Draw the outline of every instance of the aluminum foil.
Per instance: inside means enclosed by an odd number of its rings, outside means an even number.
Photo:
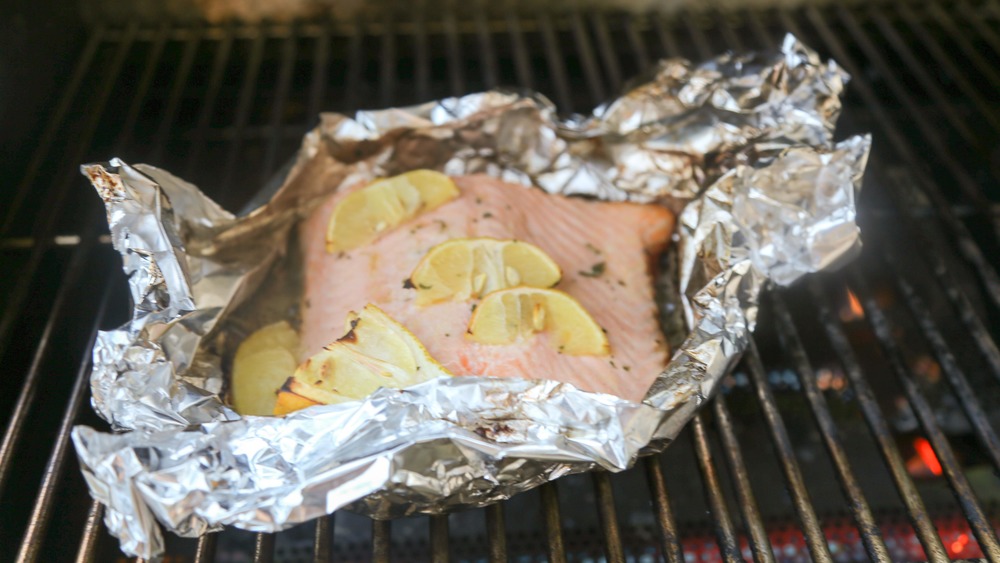
[[[781,285],[852,258],[860,246],[854,206],[871,142],[867,136],[831,142],[846,74],[833,62],[825,62],[790,35],[777,53],[728,54],[698,65],[681,60],[662,61],[652,76],[590,116],[559,120],[551,103],[538,94],[492,91],[408,108],[323,116],[320,126],[308,134],[284,184],[266,204],[242,218],[222,210],[195,187],[157,168],[118,161],[82,167],[106,204],[113,243],[122,256],[134,303],[133,318],[122,328],[100,333],[94,348],[93,406],[120,434],[76,426],[73,441],[92,495],[105,505],[105,523],[127,554],[150,558],[163,552],[162,528],[190,537],[229,525],[270,533],[345,507],[380,519],[415,513],[436,513],[498,501],[563,475],[601,467],[614,472],[628,468],[640,453],[661,449],[672,440],[743,352],[755,323],[759,293],[770,279]],[[255,291],[270,268],[283,258],[290,229],[338,187],[418,167],[437,168],[451,174],[484,173],[562,194],[669,205],[679,210],[676,281],[689,332],[641,404],[547,380],[544,373],[526,373],[524,380],[471,377],[437,379],[408,389],[382,389],[364,401],[310,408],[284,417],[240,417],[219,399],[224,373],[210,343],[229,313]]]

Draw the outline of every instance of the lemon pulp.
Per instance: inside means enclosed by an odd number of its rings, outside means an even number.
[[[478,343],[495,345],[512,344],[530,337],[536,333],[549,332],[553,345],[562,353],[573,355],[586,355],[605,356],[610,354],[610,347],[605,332],[589,313],[576,299],[560,290],[524,287],[517,287],[493,292],[485,296],[477,306],[469,323],[468,338]]]
[[[432,248],[420,261],[409,278],[410,285],[417,291],[417,304],[424,305],[447,300],[462,301],[477,298],[495,291],[521,285],[533,287],[546,288],[556,285],[561,279],[561,269],[543,250],[527,242],[484,237],[451,239]]]
[[[430,170],[416,170],[393,177],[378,180],[347,196],[336,205],[328,222],[326,238],[326,251],[333,252],[348,250],[362,246],[374,240],[381,234],[422,213],[433,209],[458,197],[460,191],[449,176]]]
[[[275,407],[276,391],[296,368],[299,343],[299,338],[295,330],[284,320],[264,327],[254,332],[241,343],[234,357],[231,382],[231,398],[234,409],[242,415],[270,415]]]
[[[345,335],[302,363],[287,380],[280,390],[275,414],[283,414],[311,404],[328,404],[365,398],[380,387],[401,388],[437,377],[452,376],[431,355],[412,333],[376,306],[369,304],[358,314],[352,314],[347,321],[348,330]],[[295,396],[281,396],[287,393]]]

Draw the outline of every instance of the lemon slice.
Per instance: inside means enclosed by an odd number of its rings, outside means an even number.
[[[381,387],[402,388],[437,377],[452,376],[430,354],[413,334],[374,305],[368,305],[358,314],[352,314],[348,319],[348,333],[302,363],[286,381],[279,392],[274,414],[283,414],[315,404],[330,404],[364,398]]]
[[[240,344],[234,357],[231,382],[231,399],[234,409],[242,415],[271,415],[275,408],[276,393],[288,377],[296,370],[299,338],[295,330],[286,322],[282,321],[264,327],[253,333]]]
[[[306,398],[297,393],[291,387],[282,387],[278,392],[272,415],[283,415],[312,406],[320,405],[325,403]],[[331,405],[333,401],[326,403]]]
[[[520,285],[543,288],[552,287],[560,281],[562,273],[559,267],[543,250],[532,244],[520,241],[482,237],[452,239],[430,249],[417,265],[410,277],[410,285],[418,291],[417,304],[425,305],[446,300],[463,301],[503,289]]]
[[[497,291],[486,295],[476,308],[469,323],[468,337],[475,342],[495,345],[512,344],[527,338],[538,332],[549,332],[553,344],[563,353],[571,355],[584,355],[605,356],[610,354],[610,346],[603,330],[580,303],[568,294],[557,290],[521,287]]]
[[[329,220],[326,238],[326,251],[333,252],[348,250],[362,246],[372,241],[382,233],[391,229],[423,212],[431,210],[458,197],[460,191],[448,176],[431,170],[415,170],[404,174],[376,181],[346,197],[336,205]]]

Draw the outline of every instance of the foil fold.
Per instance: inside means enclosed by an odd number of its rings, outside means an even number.
[[[726,54],[698,65],[682,60],[662,61],[652,75],[588,117],[560,119],[548,99],[531,92],[491,91],[405,108],[322,116],[320,125],[307,134],[289,175],[268,203],[241,218],[224,211],[194,186],[155,167],[112,161],[82,168],[105,202],[113,243],[122,256],[134,306],[133,317],[121,328],[100,333],[94,346],[91,382],[94,408],[119,434],[78,426],[71,435],[91,494],[105,505],[105,523],[127,554],[150,558],[163,552],[162,528],[191,537],[229,525],[271,533],[343,508],[383,518],[490,504],[564,475],[599,468],[624,471],[640,454],[667,446],[745,350],[755,324],[759,294],[769,281],[785,285],[810,272],[833,268],[853,257],[861,246],[854,207],[871,143],[867,135],[832,142],[846,74],[789,35],[777,53]],[[524,380],[471,377],[437,379],[404,390],[381,389],[364,401],[310,408],[284,417],[240,417],[221,401],[224,378],[211,341],[228,315],[257,290],[269,268],[283,259],[290,229],[338,187],[419,167],[440,169],[449,174],[484,173],[554,193],[667,205],[679,211],[676,282],[689,332],[641,403],[579,390],[532,372]]]

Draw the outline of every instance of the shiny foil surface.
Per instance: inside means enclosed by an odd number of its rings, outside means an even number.
[[[597,468],[618,472],[631,466],[639,454],[665,447],[712,394],[716,384],[741,356],[755,323],[759,294],[769,280],[786,286],[807,273],[838,266],[861,248],[854,207],[870,147],[869,136],[831,141],[847,76],[833,61],[825,62],[791,35],[776,53],[725,54],[701,65],[682,60],[661,61],[651,76],[589,116],[560,120],[550,102],[536,93],[492,91],[406,108],[322,116],[320,125],[306,136],[291,172],[269,202],[242,218],[223,210],[194,186],[158,168],[113,160],[81,167],[106,204],[113,243],[122,256],[134,306],[132,320],[118,329],[99,333],[93,352],[92,403],[116,434],[78,425],[72,436],[91,494],[105,505],[105,523],[126,553],[150,559],[163,552],[162,528],[191,537],[229,525],[270,533],[345,508],[380,518],[447,511],[499,501],[560,476]],[[676,285],[689,332],[642,403],[583,391],[529,372],[524,380],[465,377],[436,379],[407,389],[381,389],[364,401],[309,408],[284,417],[242,417],[223,404],[221,360],[208,345],[229,313],[253,295],[270,268],[284,258],[291,228],[339,187],[415,168],[435,168],[450,174],[484,173],[558,194],[667,205],[679,212]]]

